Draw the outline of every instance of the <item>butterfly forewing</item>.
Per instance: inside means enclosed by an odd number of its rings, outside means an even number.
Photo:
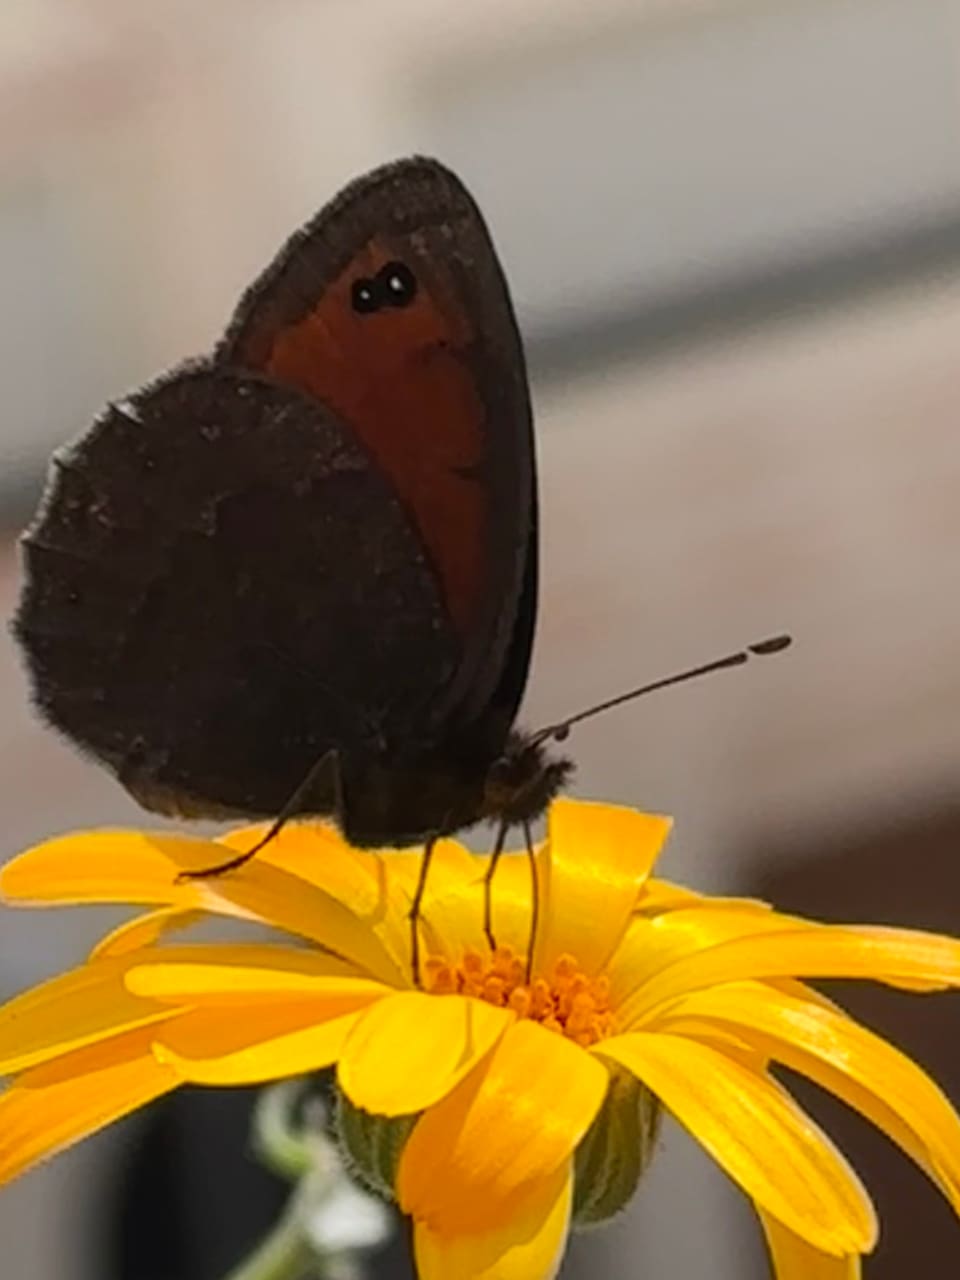
[[[438,577],[443,603],[460,645],[459,669],[446,694],[430,708],[435,720],[462,728],[488,714],[493,698],[501,709],[496,722],[512,719],[524,684],[531,640],[519,637],[516,626],[524,590],[529,611],[535,608],[535,483],[531,415],[522,347],[506,283],[482,215],[458,178],[433,160],[413,159],[385,167],[354,182],[293,239],[244,297],[218,354],[219,360],[261,370],[335,408],[388,476]],[[405,284],[400,297],[391,285]]]

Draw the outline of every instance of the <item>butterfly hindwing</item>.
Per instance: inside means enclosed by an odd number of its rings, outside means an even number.
[[[47,718],[104,762],[142,799],[186,812],[277,814],[324,751],[334,748],[361,758],[395,748],[450,679],[458,650],[421,547],[388,483],[342,422],[321,406],[264,379],[201,363],[170,376],[107,411],[84,439],[57,459],[41,514],[23,542],[28,578],[15,628],[31,659],[36,700]]]

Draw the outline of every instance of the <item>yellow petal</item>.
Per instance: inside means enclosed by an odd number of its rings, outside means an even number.
[[[434,845],[420,917],[421,936],[426,951],[456,962],[467,945],[475,945],[474,939],[479,939],[482,922],[482,910],[474,905],[482,874],[476,858],[455,840],[440,840]],[[423,850],[383,852],[380,856],[402,904],[401,925],[399,943],[405,966],[409,965],[410,931],[408,915],[422,867]]]
[[[129,955],[134,952],[154,945],[170,933],[185,929],[205,918],[203,911],[170,907],[140,915],[126,922],[102,938],[91,951],[88,959],[92,960]]]
[[[450,1094],[423,1114],[410,1134],[399,1163],[397,1186],[400,1207],[437,1236],[478,1235],[503,1226],[526,1203],[534,1200],[547,1179],[563,1169],[600,1108],[607,1087],[608,1073],[599,1061],[568,1040],[527,1020],[512,1024],[496,1046]]]
[[[846,926],[847,931],[856,935],[873,953],[879,970],[878,981],[908,990],[925,993],[945,990],[960,985],[960,940],[952,936],[935,934],[924,931],[874,925]]]
[[[936,1084],[904,1054],[829,1005],[777,992],[762,984],[738,984],[697,993],[671,1006],[661,1026],[669,1032],[689,1034],[719,1026],[744,1037],[758,1052],[810,1078],[871,1120],[925,1170],[940,1186],[960,1214],[960,1118]]]
[[[288,822],[255,857],[301,877],[344,901],[359,897],[368,892],[371,878],[370,851],[356,850],[349,846],[332,823],[312,820]],[[217,836],[216,844],[239,853],[251,849],[265,837],[273,824],[269,820],[236,828]]]
[[[795,1234],[775,1218],[758,1208],[758,1212],[764,1232],[774,1269],[775,1280],[861,1280],[860,1255],[849,1255],[838,1257],[823,1253]]]
[[[365,976],[358,976],[357,968],[338,958],[321,952],[280,945],[212,943],[159,948],[130,957],[124,980],[127,989],[136,995],[179,1005],[246,1003],[260,998],[301,1000],[307,996],[326,999],[344,995],[351,999],[377,999],[392,989]]]
[[[591,975],[601,972],[619,943],[636,906],[639,892],[665,843],[671,827],[670,819],[621,807],[559,798],[552,804],[548,816],[548,856],[542,861],[541,912],[534,958],[534,971],[548,973],[563,954],[574,954],[582,972]]]
[[[766,934],[794,933],[806,923],[746,902],[718,908],[705,901],[696,905],[678,908],[649,917],[641,915],[632,920],[623,939],[608,967],[612,1001],[617,1010],[621,1025],[628,1028],[636,1016],[633,1007],[646,1008],[646,989],[655,977],[680,961],[691,956],[695,960],[709,949],[733,941],[756,938]]]
[[[502,1223],[476,1235],[440,1235],[421,1223],[414,1224],[414,1250],[418,1280],[554,1280],[560,1269],[569,1229],[573,1179],[568,1161]]]
[[[960,943],[952,938],[915,931],[809,924],[798,928],[749,935],[683,956],[661,970],[631,994],[618,1012],[623,1025],[640,1026],[672,1002],[693,991],[729,982],[787,977],[870,979],[927,991],[960,985]]]
[[[675,883],[651,876],[646,882],[636,904],[635,910],[637,914],[652,915],[661,912],[702,905],[711,905],[714,899]]]
[[[31,989],[16,997],[0,1008],[0,1075],[7,1075],[119,1033],[165,1020],[175,1014],[176,1010],[133,995],[125,989],[123,977],[127,962],[120,958],[100,961],[80,967]]]
[[[432,996],[418,991],[393,994],[367,1010],[348,1041],[338,1065],[339,1084],[355,1105],[375,1114],[391,1116],[416,1113],[430,1106],[449,1093],[492,1047],[514,1020],[514,1013],[483,1001],[455,995]]]
[[[234,1009],[203,1009],[188,1013],[157,1028],[152,1044],[157,1059],[174,1067],[181,1078],[192,1083],[221,1086],[252,1084],[309,1073],[331,1065],[338,1057],[365,1004],[359,1004],[353,1010],[346,999],[320,1010],[315,1003],[249,1006],[240,1019]]]
[[[250,916],[285,931],[311,940],[363,970],[370,976],[391,984],[407,985],[408,977],[376,933],[347,906],[325,890],[308,883],[301,878],[258,857],[238,869],[212,881],[217,897]]]
[[[119,902],[204,910],[215,914],[252,919],[309,939],[363,967],[370,975],[394,984],[407,985],[407,976],[378,936],[343,903],[328,892],[259,856],[234,872],[203,880],[177,881],[181,872],[202,870],[223,861],[224,849],[220,843],[182,836],[130,831],[106,831],[68,835],[39,846],[17,857],[0,872],[0,890],[7,899],[23,905]]]
[[[475,856],[464,876],[449,882],[443,891],[431,902],[425,935],[432,951],[457,964],[467,950],[486,952],[489,944],[484,930],[485,874],[490,865],[487,856]],[[498,862],[492,888],[492,919],[496,944],[510,946],[519,955],[527,955],[530,946],[532,885],[530,862],[527,851],[507,851]],[[541,845],[535,851],[538,868],[542,868],[543,850]],[[542,877],[542,870],[538,870],[538,884]]]
[[[633,1033],[602,1042],[597,1051],[616,1060],[641,1079],[752,1199],[817,1248],[836,1255],[868,1251],[876,1238],[876,1222],[871,1203],[857,1176],[830,1141],[778,1084],[714,1048],[678,1036],[653,1033]]]
[[[200,870],[224,859],[222,849],[212,841],[179,835],[128,830],[97,830],[70,834],[49,840],[17,856],[0,870],[0,892],[5,900],[20,905],[65,905],[91,903],[167,904],[188,907],[204,907],[209,881],[175,882],[180,871]]]
[[[157,1062],[150,1052],[150,1033],[140,1030],[79,1050],[23,1073],[0,1096],[0,1183],[8,1180],[177,1086],[179,1080],[173,1068]]]
[[[767,912],[772,910],[769,904],[759,899],[743,897],[709,896],[663,879],[650,877],[645,884],[636,904],[636,914],[651,916],[662,912],[693,907],[703,907],[724,910],[749,910]]]
[[[476,859],[462,844],[452,839],[441,839],[434,844],[423,907],[429,912],[432,897],[443,895],[462,881],[473,877],[476,872]],[[404,914],[413,896],[421,873],[423,848],[374,851],[369,855],[383,866],[405,897]]]
[[[637,861],[638,839],[647,841],[643,853],[653,858],[657,848],[649,841],[664,840],[670,821],[606,805],[593,805],[583,802],[559,801],[550,809],[551,839],[534,847],[541,941],[534,967],[541,973],[550,956],[574,951],[584,971],[597,972],[602,968],[637,901],[638,889],[646,874],[646,864]],[[488,945],[483,926],[485,899],[484,878],[489,865],[488,855],[473,855],[473,867],[451,879],[428,909],[434,951],[457,961],[466,949],[485,951]],[[492,924],[496,944],[510,946],[519,956],[528,954],[531,943],[532,872],[528,850],[508,850],[499,861],[492,887]],[[594,896],[608,923],[602,932],[585,928]],[[603,844],[597,844],[597,810],[603,815]],[[576,912],[566,900],[568,893],[582,893]],[[617,904],[628,908],[618,924]],[[623,860],[618,870],[615,859]]]
[[[358,850],[348,846],[333,826],[315,823],[290,823],[256,858],[294,875],[342,901],[382,939],[402,973],[409,972],[410,928],[407,916],[421,865],[422,850]],[[440,952],[443,948],[427,933],[434,919],[433,900],[473,876],[473,856],[458,842],[447,839],[436,842],[428,878],[423,913],[426,944],[430,950]],[[226,847],[240,850],[250,848],[266,833],[269,824],[260,824],[226,834],[221,841]]]

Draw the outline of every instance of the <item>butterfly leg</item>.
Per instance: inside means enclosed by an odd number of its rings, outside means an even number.
[[[436,843],[440,836],[432,835],[426,842],[421,859],[417,883],[408,914],[411,928],[411,966],[413,981],[416,987],[421,987],[419,926],[422,904],[426,888],[429,869]]]
[[[244,865],[272,841],[295,815],[303,811],[304,804],[318,791],[326,795],[324,811],[342,812],[342,783],[337,752],[330,749],[312,767],[286,803],[265,834],[251,849],[244,851],[223,862],[201,870],[180,872],[178,882],[217,877]],[[331,807],[329,797],[335,802]]]
[[[526,979],[529,984],[532,977],[533,954],[539,927],[539,890],[538,869],[530,825],[528,821],[524,820],[523,825],[526,847],[529,862],[531,878],[531,913],[526,970]]]
[[[502,821],[498,830],[491,856],[484,878],[483,886],[484,902],[483,929],[491,950],[495,950],[496,946],[492,920],[492,897],[493,881],[498,864],[503,852],[509,825],[506,821]]]

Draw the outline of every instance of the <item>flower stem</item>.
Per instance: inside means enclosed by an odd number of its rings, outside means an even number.
[[[319,1280],[325,1275],[322,1265],[306,1239],[302,1230],[299,1213],[291,1205],[270,1233],[249,1257],[230,1273],[228,1280],[311,1280],[315,1277]]]
[[[316,1201],[318,1177],[310,1173],[299,1183],[276,1225],[249,1256],[225,1280],[362,1280],[364,1273],[359,1260],[340,1250],[322,1251],[309,1237],[305,1224],[311,1204]]]
[[[316,1103],[311,1112],[299,1107],[304,1091],[304,1082],[281,1082],[262,1094],[255,1111],[253,1130],[256,1149],[264,1162],[277,1173],[296,1183],[278,1222],[250,1256],[228,1275],[227,1280],[362,1280],[365,1273],[358,1252],[377,1246],[389,1233],[389,1220],[382,1205],[352,1185],[337,1151],[326,1131],[325,1113]]]

